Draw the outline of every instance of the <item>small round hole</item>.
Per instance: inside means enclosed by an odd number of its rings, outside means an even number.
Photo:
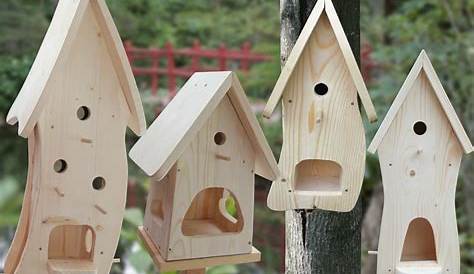
[[[328,86],[326,84],[322,83],[319,83],[314,86],[314,92],[319,95],[322,96],[328,93]]]
[[[92,185],[95,190],[101,190],[105,188],[106,182],[104,178],[102,177],[97,177],[93,179]]]
[[[59,173],[63,173],[67,168],[67,162],[65,160],[61,159],[60,159],[56,161],[55,162],[53,166],[55,172]]]
[[[427,128],[426,124],[422,121],[419,121],[415,123],[413,127],[414,132],[418,135],[424,135],[426,133],[427,129]]]
[[[223,132],[219,132],[214,135],[214,142],[218,145],[223,145],[226,141],[226,137],[224,133]]]
[[[85,106],[81,106],[77,111],[77,115],[78,119],[84,121],[82,120],[87,120],[90,116],[90,112],[89,108]]]

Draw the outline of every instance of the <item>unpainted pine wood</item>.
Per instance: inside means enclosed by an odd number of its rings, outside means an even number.
[[[196,73],[191,77],[158,117],[149,128],[144,136],[138,140],[129,153],[130,157],[139,165],[141,169],[150,176],[158,176],[158,179],[162,179],[176,162],[187,146],[193,139],[196,134],[204,124],[230,88],[232,84],[231,72],[214,72],[205,74],[205,79],[203,73]]]
[[[268,144],[255,116],[252,111],[247,98],[236,76],[231,72],[202,72],[193,74],[177,95],[149,128],[147,132],[131,149],[130,156],[149,176],[157,176],[159,180],[164,177],[199,131],[227,93],[247,133],[251,137],[251,141],[257,154],[255,173],[271,180],[275,179],[279,173],[278,167]],[[180,113],[184,115],[176,115]]]
[[[144,230],[148,233],[149,237],[160,251],[165,254],[169,243],[171,219],[173,211],[173,203],[176,181],[176,164],[165,177],[161,180],[158,179],[158,175],[151,178],[151,184],[146,206],[144,221]],[[161,205],[161,208],[155,208]]]
[[[253,246],[250,253],[243,254],[203,258],[171,261],[167,261],[163,258],[153,242],[149,237],[148,233],[140,226],[138,234],[152,258],[157,269],[162,272],[164,272],[194,270],[201,269],[214,266],[234,264],[251,263],[260,261],[261,253]]]
[[[433,88],[435,94],[457,137],[465,153],[468,154],[473,151],[473,146],[460,121],[437,75],[425,50],[422,50],[414,64],[399,92],[371,143],[368,150],[373,154],[377,150],[393,121],[407,97],[421,71],[423,71],[429,80]]]
[[[49,260],[48,263],[48,268],[49,274],[78,274],[76,273],[85,274],[98,274],[98,273],[94,266],[93,262],[77,262],[69,260]]]
[[[167,260],[176,260],[250,253],[252,248],[254,196],[254,166],[256,154],[248,136],[239,119],[235,110],[230,101],[229,97],[225,96],[214,112],[198,133],[177,162],[177,170],[175,190],[174,194],[172,220],[169,228],[170,232],[169,246],[163,257]],[[231,193],[238,205],[238,210],[241,215],[243,226],[240,232],[230,232],[224,231],[219,235],[211,235],[216,233],[209,231],[210,235],[188,236],[183,235],[183,226],[186,214],[196,196],[202,191],[211,188],[222,188]],[[213,212],[218,209],[217,205],[201,203],[202,208],[195,208],[194,210]],[[218,132],[225,134],[225,142],[221,146],[215,143],[215,136]],[[218,229],[209,218],[203,218],[202,221],[211,221],[209,229]],[[218,215],[223,215],[219,211]],[[211,198],[208,202],[212,202]]]
[[[315,28],[302,53],[301,58],[288,81],[287,90],[283,95],[283,145],[279,165],[283,179],[288,183],[286,188],[281,185],[272,186],[268,200],[269,207],[276,210],[289,209],[310,209],[317,208],[321,209],[346,212],[351,210],[357,201],[362,184],[365,168],[365,136],[362,120],[357,102],[357,91],[345,61],[338,42],[325,11],[323,11]],[[302,191],[298,189],[297,175],[298,165],[310,161],[300,173],[312,174],[315,191]],[[319,83],[327,84],[328,93],[324,95],[315,94],[314,86]],[[331,181],[335,177],[340,177],[336,185],[329,188],[322,186],[327,180]],[[330,171],[324,172],[328,166],[332,167]],[[285,194],[291,197],[282,199]],[[322,180],[317,180],[319,176],[323,176]],[[283,204],[289,200],[290,204]],[[314,160],[319,162],[310,162]]]
[[[125,205],[127,182],[127,161],[125,147],[125,132],[131,115],[113,64],[91,5],[87,5],[77,30],[77,34],[71,42],[72,46],[67,56],[63,56],[56,66],[57,72],[53,74],[46,88],[51,90],[46,92],[56,95],[48,97],[34,130],[36,138],[35,163],[32,173],[32,200],[28,236],[18,265],[12,274],[33,273],[48,274],[49,248],[50,235],[54,228],[65,225],[88,225],[94,230],[95,238],[93,254],[94,269],[99,273],[109,273],[119,237]],[[84,237],[79,233],[66,241],[64,250],[74,250],[76,245]],[[77,109],[82,106],[87,106],[91,112],[89,118],[83,121],[77,118]],[[94,190],[91,183],[97,175],[105,178],[105,187],[101,190]],[[55,162],[63,158],[68,164],[64,172],[58,174],[53,167]],[[88,265],[89,260],[75,260],[75,265]],[[63,269],[66,274],[72,269]]]
[[[321,16],[326,15],[330,26],[334,33],[334,35],[343,56],[343,63],[347,68],[353,81],[362,103],[364,107],[370,122],[375,122],[377,118],[376,112],[364,82],[357,63],[355,59],[350,46],[331,0],[326,0],[322,1],[318,1],[314,7],[296,42],[292,48],[291,53],[286,61],[279,78],[271,95],[263,112],[263,116],[269,118],[280,100],[283,100],[284,93],[291,89],[290,84],[290,80],[297,69],[298,63],[304,60],[304,52],[308,46],[307,45],[313,37],[315,30]]]
[[[378,149],[384,188],[384,207],[379,240],[377,273],[426,273],[422,271],[430,273],[460,273],[459,243],[455,210],[455,197],[456,185],[463,149],[425,71],[420,70],[381,142]],[[414,124],[421,121],[426,124],[426,133],[420,135],[414,132]],[[431,232],[427,225],[432,228],[434,240],[434,248],[428,237]],[[407,235],[410,226],[417,236]],[[416,230],[424,232],[416,234]]]
[[[33,176],[32,172],[34,169],[34,159],[36,146],[35,145],[35,141],[36,137],[33,133],[28,140],[28,174],[25,192],[21,210],[19,222],[17,226],[17,230],[15,236],[11,245],[8,251],[5,262],[4,271],[6,273],[13,273],[17,266],[22,254],[27,239],[29,228],[31,216],[30,215],[32,203],[32,187]]]
[[[7,122],[13,125],[18,122],[18,131],[19,135],[26,138],[31,134],[50,97],[54,97],[49,86],[54,85],[52,76],[58,73],[62,73],[61,69],[71,52],[83,18],[86,8],[91,7],[94,12],[96,22],[101,30],[101,34],[107,46],[107,53],[112,62],[123,92],[131,112],[130,123],[130,128],[139,135],[145,130],[146,124],[139,94],[123,46],[120,41],[119,35],[104,1],[104,0],[78,0],[74,1],[60,1],[58,5],[54,16],[29,74],[19,94],[7,116]]]
[[[256,118],[245,92],[242,87],[237,75],[233,72],[233,82],[231,90],[227,93],[233,106],[238,115],[241,122],[246,131],[249,136],[253,146],[257,153],[255,165],[255,173],[269,180],[275,180],[279,176],[280,172],[276,161],[270,146],[257,119]]]
[[[107,46],[113,64],[116,69],[117,77],[120,82],[121,87],[124,93],[131,114],[131,118],[128,125],[133,132],[139,136],[141,136],[146,131],[146,122],[138,88],[121,38],[105,1],[106,0],[90,0],[90,3],[93,8],[98,24],[102,30],[108,30],[102,32],[103,38]]]
[[[319,274],[336,273],[360,273],[360,228],[362,212],[362,203],[359,201],[351,212],[343,213],[320,210],[294,210],[286,211],[286,273],[315,273]],[[285,61],[295,41],[293,38],[299,34],[299,28],[304,22],[314,6],[315,0],[295,1],[282,1],[282,33],[281,38],[282,52],[281,59]],[[359,10],[360,1],[352,1],[338,0],[334,3],[353,51],[357,60],[360,52]]]

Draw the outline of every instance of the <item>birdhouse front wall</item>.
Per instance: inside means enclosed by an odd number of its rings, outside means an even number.
[[[325,12],[323,12],[288,82],[282,99],[283,111],[283,146],[279,165],[283,175],[289,183],[289,187],[294,190],[296,208],[317,208],[341,211],[348,211],[352,209],[356,202],[362,183],[365,165],[365,136],[357,99],[357,90],[351,76],[336,37]]]
[[[29,175],[32,179],[32,193],[29,232],[22,257],[15,273],[32,273],[45,274],[55,270],[65,274],[71,268],[83,267],[85,273],[109,273],[120,233],[125,204],[128,177],[125,141],[125,132],[130,117],[130,113],[105,42],[90,4],[85,11],[76,36],[69,41],[70,55],[60,57],[48,83],[45,88],[50,90],[32,137],[35,144],[33,153],[34,161]],[[68,264],[63,264],[64,261],[72,261]]]
[[[169,245],[159,249],[163,257],[167,260],[176,260],[250,253],[252,249],[254,194],[254,167],[256,154],[251,142],[227,94],[209,119],[200,130],[181,156],[171,171],[177,173],[169,177],[175,180],[174,186],[169,188],[174,191],[171,207],[163,209],[171,211],[171,223],[161,233],[169,236],[169,240],[161,240],[161,243]],[[152,237],[160,232],[154,231]]]
[[[435,263],[436,267],[440,267],[441,271],[435,273],[459,273],[459,246],[455,208],[455,195],[457,179],[463,153],[462,148],[447,118],[425,73],[422,71],[414,83],[396,116],[378,148],[379,156],[383,179],[385,198],[379,243],[378,264],[378,273],[389,273],[397,268],[401,269],[398,273],[403,273],[404,266],[423,264],[430,261]],[[409,226],[418,231],[419,237],[410,237]],[[424,240],[423,236],[433,234],[434,244]]]

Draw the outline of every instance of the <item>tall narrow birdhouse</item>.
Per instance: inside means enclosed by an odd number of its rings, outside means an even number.
[[[426,53],[422,51],[368,149],[372,153],[378,152],[382,173],[385,199],[379,240],[377,273],[394,273],[398,274],[415,273],[460,273],[460,260],[458,235],[455,210],[455,195],[457,179],[463,153],[473,152],[473,147],[460,122],[438,78]]]
[[[376,114],[350,46],[331,0],[322,0],[317,2],[292,51],[271,95],[263,114],[268,119],[281,99],[283,110],[283,144],[279,165],[282,177],[273,183],[268,199],[268,206],[275,210],[300,209],[310,209],[317,208],[336,211],[350,211],[357,201],[364,178],[366,149],[364,129],[358,103],[358,94],[370,121],[376,121]]]
[[[118,33],[104,0],[60,0],[48,31],[29,74],[7,117],[8,124],[18,123],[18,134],[28,139],[29,161],[27,185],[19,224],[6,261],[5,274],[66,274],[79,273],[88,274],[109,273],[119,238],[125,205],[128,175],[125,135],[127,125],[139,136],[145,129],[145,120],[138,91]]]
[[[194,74],[132,149],[129,156],[151,177],[152,182],[146,208],[144,226],[141,230],[141,236],[151,252],[161,271],[178,270],[180,266],[161,263],[171,261],[222,256],[233,259],[227,263],[245,262],[249,260],[259,260],[259,254],[252,246],[254,198],[254,181],[255,173],[273,181],[278,175],[278,167],[269,146],[257,121],[237,77],[231,72],[208,72]],[[205,260],[200,267],[208,266],[209,260]],[[226,259],[218,258],[219,263],[226,262]],[[228,255],[244,255],[238,258]],[[182,266],[184,262],[177,262]]]

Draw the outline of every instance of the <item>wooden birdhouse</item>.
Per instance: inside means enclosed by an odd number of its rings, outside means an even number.
[[[178,262],[178,266],[162,262],[220,256],[216,261],[231,263],[254,261],[259,260],[259,253],[252,246],[254,198],[254,174],[273,180],[278,177],[278,168],[270,148],[256,119],[236,75],[231,72],[208,72],[194,74],[131,150],[130,156],[151,178],[152,182],[146,208],[144,226],[141,230],[141,235],[161,271],[182,270],[183,261]],[[210,261],[206,259],[194,266],[206,267]],[[230,255],[244,255],[240,257]]]
[[[18,135],[28,138],[29,164],[27,184],[19,224],[6,261],[5,273],[14,274],[86,274],[109,273],[119,238],[125,206],[128,176],[125,134],[128,125],[139,136],[146,128],[141,102],[136,84],[118,33],[104,0],[60,0],[48,31],[29,74],[7,117],[7,122],[12,124],[18,123]]]
[[[354,207],[359,195],[364,175],[365,167],[366,146],[364,129],[358,103],[358,94],[371,122],[377,119],[374,108],[348,41],[331,0],[322,0],[317,2],[292,51],[283,69],[264,111],[263,115],[269,118],[281,99],[283,110],[283,144],[279,165],[282,177],[273,183],[268,199],[268,206],[275,210],[300,209],[311,209],[316,208],[337,211],[349,211]]]
[[[422,51],[418,58],[369,147],[369,152],[374,153],[378,151],[382,173],[385,198],[378,250],[378,273],[394,273],[398,274],[415,273],[460,273],[460,253],[455,208],[455,195],[457,179],[463,153],[473,152],[473,147],[458,118],[426,53]]]

